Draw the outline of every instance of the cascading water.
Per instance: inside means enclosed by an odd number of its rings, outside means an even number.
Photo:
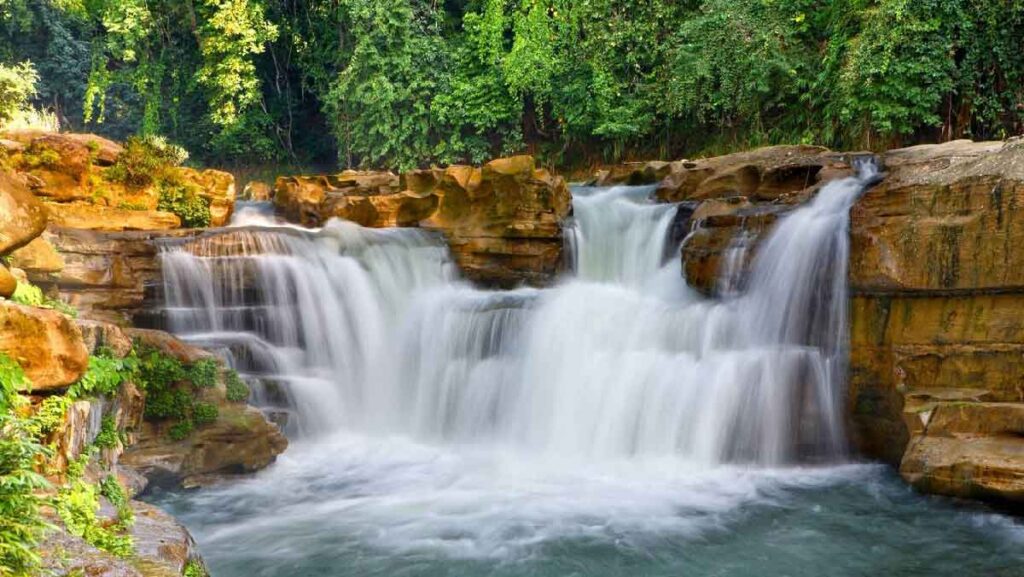
[[[708,543],[720,538],[725,526],[757,525],[809,491],[831,486],[826,506],[856,517],[848,496],[900,491],[871,466],[794,467],[795,462],[838,462],[845,453],[841,417],[846,325],[847,212],[873,174],[868,164],[858,176],[829,184],[810,202],[782,219],[759,246],[747,279],[738,283],[742,263],[735,261],[727,297],[711,301],[684,286],[678,258],[664,259],[677,208],[648,202],[652,187],[574,188],[574,224],[566,231],[574,270],[554,288],[487,292],[458,281],[441,239],[419,230],[368,230],[340,221],[313,232],[280,225],[256,206],[238,214],[236,225],[194,240],[166,246],[163,253],[167,315],[172,330],[194,342],[219,349],[254,383],[255,401],[274,413],[286,410],[294,444],[275,466],[249,481],[164,500],[190,523],[213,564],[223,575],[619,575],[639,567],[640,574],[679,575],[681,569],[725,566]],[[789,573],[785,565],[764,566],[773,553],[758,541],[749,551],[724,551],[753,574]],[[870,568],[891,553],[874,551],[863,567]],[[822,523],[808,517],[803,529]]]

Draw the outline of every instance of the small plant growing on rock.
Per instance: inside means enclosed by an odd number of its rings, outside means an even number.
[[[212,359],[202,359],[189,366],[187,370],[187,378],[191,381],[194,386],[201,388],[211,388],[215,386],[217,381],[217,371],[218,367],[216,361]]]
[[[186,439],[192,434],[194,427],[191,421],[187,420],[183,420],[170,427],[168,434],[171,440],[176,441],[180,441]]]
[[[181,147],[168,143],[164,138],[156,136],[132,136],[125,141],[123,149],[113,165],[105,172],[108,180],[132,186],[148,186],[171,176],[173,169],[181,165],[188,157],[188,153]]]
[[[205,227],[209,225],[211,218],[209,201],[201,196],[192,186],[179,182],[161,182],[157,209],[170,212],[178,216],[185,227],[192,228]]]
[[[240,377],[236,371],[232,370],[228,370],[226,374],[226,399],[232,402],[243,402],[247,401],[250,393],[249,387]]]
[[[212,423],[218,418],[219,412],[216,405],[209,403],[198,403],[194,406],[193,413],[193,420],[196,426],[200,426]]]

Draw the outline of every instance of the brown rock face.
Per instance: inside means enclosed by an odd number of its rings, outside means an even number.
[[[562,263],[562,223],[570,211],[571,198],[564,180],[542,169],[536,169],[530,155],[495,160],[481,167],[462,166],[412,171],[399,177],[389,172],[346,172],[333,176],[278,178],[274,200],[281,214],[290,220],[308,226],[319,226],[332,217],[344,218],[368,227],[420,226],[442,232],[447,239],[458,264],[468,279],[488,286],[543,285],[552,282]]]
[[[686,200],[699,200],[729,196],[744,196],[754,200],[769,201],[786,200],[787,196],[810,187],[819,181],[818,175],[827,166],[837,167],[843,165],[843,159],[822,147],[785,145],[762,148],[751,151],[692,161],[681,161],[670,164],[670,172],[658,186],[657,197],[665,202],[676,202]],[[834,177],[840,174],[831,170],[828,175]]]
[[[199,187],[201,196],[209,201],[211,217],[210,222],[210,227],[222,227],[228,223],[233,212],[236,195],[236,191],[234,177],[230,173],[209,169],[200,172],[190,168],[180,168],[180,172],[186,180],[194,183]]]
[[[220,404],[220,417],[213,423],[199,428],[187,439],[175,443],[169,441],[165,425],[144,422],[139,430],[137,443],[128,449],[121,462],[140,471],[152,481],[175,484],[194,484],[209,476],[248,473],[267,467],[287,446],[287,441],[276,425],[270,424],[259,410],[244,405]]]
[[[6,301],[0,301],[0,350],[19,363],[32,383],[34,391],[42,391],[67,387],[79,379],[86,371],[88,364],[88,352],[82,340],[81,333],[72,319],[55,311],[19,305]]]
[[[952,495],[1024,502],[1024,380],[1024,277],[1015,248],[1024,238],[1024,217],[1018,209],[1024,202],[1024,146],[1020,143],[978,143],[961,141],[892,151],[883,155],[889,176],[866,194],[851,212],[851,353],[850,408],[855,443],[866,453],[900,465],[901,474],[921,490]]]
[[[85,202],[66,202],[62,203],[48,203],[51,216],[51,222],[53,226],[84,230],[111,231],[142,231],[175,229],[181,227],[181,220],[173,213],[161,211],[135,210],[98,205]]]
[[[630,162],[603,168],[597,171],[590,183],[597,186],[628,185],[632,186],[654,184],[659,183],[673,172],[682,169],[681,163],[674,163],[663,161],[647,161],[645,162]]]
[[[117,324],[126,324],[145,307],[147,287],[159,287],[162,281],[162,273],[158,255],[157,239],[182,237],[197,234],[188,230],[128,232],[106,232],[60,228],[52,228],[45,236],[61,254],[66,266],[54,279],[39,279],[55,285],[63,297],[79,309],[79,317],[108,321]]]
[[[15,251],[10,255],[12,265],[25,271],[32,279],[47,279],[64,269],[64,260],[51,243],[43,237],[37,237],[25,246]]]
[[[27,244],[42,233],[48,223],[48,213],[46,207],[37,200],[22,180],[10,173],[0,173],[0,255],[4,255]]]

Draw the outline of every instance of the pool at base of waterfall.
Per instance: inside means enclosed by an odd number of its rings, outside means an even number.
[[[152,493],[146,498],[177,515],[194,533],[213,577],[327,576],[450,577],[603,576],[890,576],[1020,576],[1024,570],[1024,523],[981,507],[914,493],[886,466],[867,464],[789,468],[717,466],[661,457],[598,461],[521,453],[492,445],[433,446],[396,437],[372,437],[342,434],[314,442],[297,442],[275,465],[250,479],[190,492]]]

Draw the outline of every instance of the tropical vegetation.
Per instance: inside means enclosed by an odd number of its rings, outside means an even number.
[[[554,164],[631,157],[672,157],[772,143],[802,142],[849,148],[872,148],[961,137],[998,138],[1020,133],[1024,124],[1024,4],[1018,0],[445,0],[0,0],[0,120],[18,98],[55,112],[64,128],[85,129],[123,139],[131,134],[167,136],[207,162],[338,162],[345,166],[401,167],[482,159],[514,151],[531,151]]]

